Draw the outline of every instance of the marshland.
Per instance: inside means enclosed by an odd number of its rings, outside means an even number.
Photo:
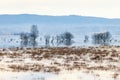
[[[82,25],[74,24],[73,25],[67,24],[45,24],[41,23],[43,24],[38,24],[30,25],[32,24],[20,25],[22,24],[18,25],[9,24],[15,29],[10,29],[9,27],[5,25],[0,25],[2,26],[6,26],[3,28],[0,27],[1,30],[0,39],[0,80],[53,80],[119,80],[120,78],[120,44],[119,25],[96,25],[94,24],[90,25],[86,24]],[[50,26],[53,25],[52,27]]]

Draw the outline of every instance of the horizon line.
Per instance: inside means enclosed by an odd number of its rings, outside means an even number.
[[[43,16],[51,16],[55,17],[59,16],[57,17],[68,16],[77,16],[90,17],[99,18],[112,19],[120,19],[118,16],[118,18],[114,17],[116,18],[105,17],[95,16],[84,15],[72,14],[66,15],[68,14],[60,15],[52,15],[44,14],[40,14],[28,13],[16,13],[18,14],[14,13],[16,14],[12,13],[14,14],[10,14],[4,13],[6,14],[0,14],[0,16],[3,15],[30,15]]]

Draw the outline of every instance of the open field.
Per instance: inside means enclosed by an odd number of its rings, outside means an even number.
[[[120,46],[102,46],[98,47],[85,47],[87,48],[81,47],[63,47],[43,48],[33,48],[35,49],[29,48],[14,48],[4,49],[0,49],[0,80],[29,80],[27,79],[32,80],[120,80]]]

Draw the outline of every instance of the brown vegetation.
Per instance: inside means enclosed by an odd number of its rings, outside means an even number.
[[[32,71],[37,72],[41,71],[46,72],[58,72],[65,69],[66,70],[71,70],[76,69],[81,70],[79,69],[96,70],[113,70],[120,71],[120,67],[117,65],[112,65],[114,62],[114,64],[118,64],[120,59],[120,47],[106,46],[102,46],[100,47],[93,47],[83,48],[77,47],[79,48],[73,47],[64,47],[46,48],[30,48],[22,49],[24,48],[19,48],[9,49],[14,53],[5,53],[3,52],[7,50],[5,50],[0,52],[0,56],[6,56],[8,58],[12,59],[11,63],[9,60],[5,62],[8,64],[8,68],[9,68],[13,71]],[[50,65],[46,65],[46,62],[43,61],[45,60],[49,62],[50,60],[50,64],[48,63]],[[29,62],[25,62],[26,59],[30,59],[30,61]],[[108,63],[105,65],[101,63],[106,62]],[[14,64],[12,64],[16,62],[16,61],[19,63]],[[2,58],[0,62],[4,59],[6,58]],[[94,63],[94,65],[91,64]],[[9,65],[8,63],[9,61]],[[32,62],[33,61],[35,62]],[[98,66],[95,66],[96,65]]]

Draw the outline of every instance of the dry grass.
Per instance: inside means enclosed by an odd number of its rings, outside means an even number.
[[[83,48],[77,47],[79,48],[71,47],[64,47],[46,48],[33,48],[35,49],[27,48],[25,49],[21,48],[17,48],[9,49],[14,52],[10,54],[8,53],[4,53],[5,49],[4,51],[1,51],[0,56],[6,56],[8,58],[13,59],[15,59],[11,61],[13,62],[8,61],[9,63],[8,65],[7,61],[6,60],[7,67],[11,69],[13,71],[32,71],[37,72],[41,71],[46,72],[60,72],[60,71],[65,69],[66,70],[72,70],[76,69],[79,70],[83,69],[92,70],[111,70],[120,71],[120,67],[117,65],[112,65],[114,62],[114,64],[118,64],[120,60],[120,47],[118,46],[101,46],[99,47],[93,47]],[[44,60],[51,61],[49,65],[46,65],[46,62],[40,63]],[[30,59],[31,61],[27,63],[25,63],[25,59]],[[18,61],[19,64],[12,64],[17,61]],[[105,65],[101,63],[106,62],[107,64]],[[35,62],[37,63],[33,63],[32,61],[36,61]],[[94,65],[90,64],[92,63],[96,64]],[[62,62],[58,61],[61,60],[62,60]],[[2,61],[1,59],[0,63]],[[5,59],[4,57],[3,59]],[[20,60],[22,61],[19,61]],[[98,66],[95,66],[96,65]]]

